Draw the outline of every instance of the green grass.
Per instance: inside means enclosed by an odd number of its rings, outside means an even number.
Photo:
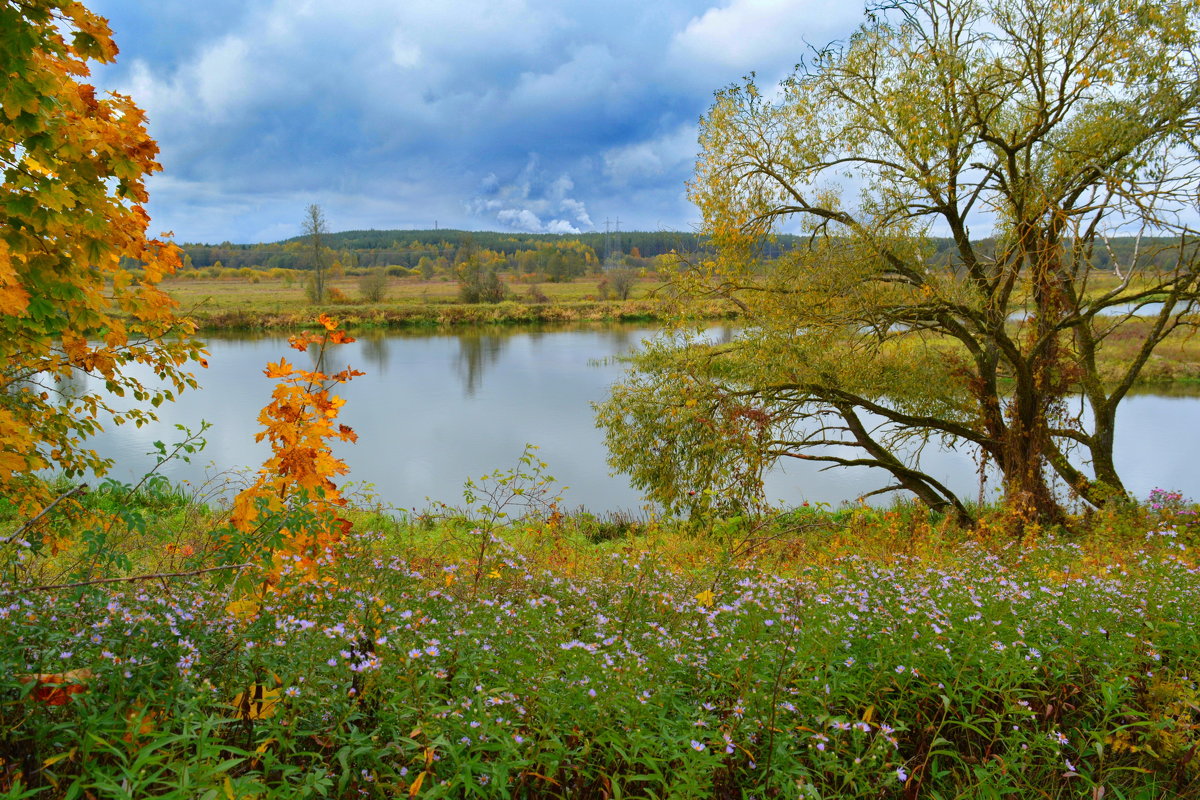
[[[273,278],[267,273],[247,278],[174,278],[163,283],[168,293],[180,303],[181,312],[195,321],[203,330],[240,329],[294,329],[311,325],[319,313],[329,312],[349,327],[421,327],[481,324],[634,321],[661,319],[666,312],[657,295],[663,283],[652,277],[637,282],[628,300],[602,299],[598,276],[565,283],[543,283],[536,285],[544,300],[533,298],[531,285],[509,282],[509,300],[498,304],[463,304],[458,302],[458,284],[448,280],[421,281],[415,278],[390,278],[387,294],[379,304],[362,300],[357,277],[336,278],[330,284],[345,299],[316,307],[306,299],[302,282],[291,278]],[[730,316],[731,310],[714,304],[701,312],[710,317]]]
[[[1148,507],[1074,520],[1073,529],[1013,540],[998,513],[969,533],[913,506],[828,512],[803,507],[757,527],[550,513],[492,526],[497,517],[438,509],[426,517],[399,518],[378,507],[354,512],[356,534],[327,556],[319,583],[283,580],[258,603],[230,607],[230,586],[204,576],[0,596],[0,797],[680,797],[1090,797],[1127,798],[1188,797],[1200,790],[1200,764],[1192,758],[1200,732],[1199,540],[1193,506],[1165,494]],[[220,519],[157,487],[118,499],[146,525],[123,546],[129,573],[197,566]],[[50,706],[22,676],[91,669],[82,690]],[[81,545],[52,557],[26,557],[24,571],[77,562]],[[113,509],[110,497],[90,496],[84,503],[93,513]]]

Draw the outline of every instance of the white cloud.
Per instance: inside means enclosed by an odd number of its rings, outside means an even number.
[[[392,63],[401,68],[410,69],[418,65],[421,60],[421,47],[402,31],[398,30],[393,33],[391,41],[391,53]]]
[[[249,103],[264,86],[264,78],[269,79],[269,75],[252,75],[249,42],[237,36],[227,36],[202,54],[194,69],[195,93],[208,114],[230,114]]]
[[[731,0],[725,6],[707,9],[703,14],[692,19],[670,44],[670,54],[677,67],[706,77],[719,73],[726,76],[721,83],[735,79],[745,72],[755,70],[774,78],[780,76],[806,56],[810,45],[823,46],[832,39],[843,37],[863,16],[862,0]]]
[[[606,175],[619,185],[654,179],[676,173],[682,169],[690,169],[695,160],[698,150],[697,140],[698,130],[695,124],[686,124],[655,138],[610,149],[604,153],[604,168]]]
[[[535,233],[578,233],[594,227],[584,202],[574,197],[575,182],[569,174],[563,173],[551,178],[540,167],[540,157],[532,153],[521,171],[510,183],[501,183],[494,173],[490,173],[482,180],[478,194],[468,206],[475,215],[493,218],[508,227]]]
[[[505,208],[496,213],[496,218],[507,226],[529,232],[542,232],[543,228],[542,223],[538,216],[528,209]]]
[[[570,104],[595,103],[603,98],[621,94],[625,80],[622,66],[615,59],[606,45],[596,44],[582,46],[572,54],[569,59],[544,72],[525,72],[512,92],[511,102],[519,106],[544,108],[551,104]]]
[[[553,219],[545,227],[545,232],[556,234],[577,234],[582,231],[567,221],[560,219]]]
[[[591,220],[584,203],[570,198],[565,198],[560,201],[560,206],[562,210],[572,215],[576,221],[586,228],[593,228],[594,224]]]

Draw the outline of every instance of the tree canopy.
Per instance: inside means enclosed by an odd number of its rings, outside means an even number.
[[[718,256],[692,262],[678,288],[685,298],[722,296],[742,308],[748,325],[734,341],[716,346],[678,333],[652,346],[600,410],[614,465],[668,506],[693,508],[714,501],[753,502],[764,469],[782,457],[874,467],[892,479],[887,485],[969,520],[969,504],[921,467],[920,450],[928,444],[967,449],[1000,472],[1007,503],[1021,520],[1060,520],[1062,494],[1055,481],[1096,506],[1126,495],[1112,456],[1116,410],[1160,342],[1197,321],[1198,100],[1197,3],[1129,0],[899,0],[871,4],[866,20],[846,43],[820,49],[775,90],[762,91],[752,77],[719,92],[701,127],[702,152],[690,190]],[[762,243],[784,230],[807,237],[807,244],[770,261],[760,257]],[[1115,341],[1133,342],[1133,355],[1115,365],[1103,357]],[[1116,235],[1132,236],[1135,246],[1117,251],[1109,246]],[[937,258],[932,235],[948,236],[952,246]]]
[[[176,316],[174,303],[156,284],[179,265],[179,251],[169,242],[147,237],[145,176],[159,169],[156,144],[146,133],[143,112],[126,95],[99,96],[86,81],[89,60],[109,63],[118,53],[105,20],[69,0],[0,1],[0,142],[0,396],[0,495],[8,497],[38,469],[55,466],[72,475],[88,469],[102,472],[107,465],[84,441],[107,418],[139,424],[151,416],[152,408],[194,382],[183,366],[201,354],[188,325]],[[127,368],[136,364],[155,374],[155,389],[130,376]],[[113,396],[128,396],[133,408],[111,406]]]

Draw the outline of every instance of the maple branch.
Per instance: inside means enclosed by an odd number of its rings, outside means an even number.
[[[87,489],[87,484],[79,484],[61,495],[54,500],[35,516],[20,526],[15,532],[8,536],[0,539],[0,544],[8,544],[19,538],[22,534],[50,512],[62,501],[82,490]]]
[[[242,564],[218,566],[204,568],[192,571],[180,572],[159,573],[115,578],[107,578],[69,583],[34,586],[10,590],[0,591],[0,595],[9,595],[29,592],[76,588],[103,584],[182,577],[189,577],[217,571],[240,569],[254,566],[251,562]]]

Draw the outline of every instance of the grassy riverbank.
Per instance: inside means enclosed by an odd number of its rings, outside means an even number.
[[[1194,509],[1176,500],[1075,522],[1075,529],[1013,539],[998,514],[968,533],[912,507],[830,513],[803,508],[757,527],[732,519],[705,525],[550,513],[496,526],[458,514],[398,519],[376,509],[353,512],[354,535],[329,556],[317,583],[285,579],[260,603],[230,603],[229,589],[206,575],[13,594],[0,598],[0,797],[389,797],[1049,797],[1168,798],[1199,792],[1200,574]],[[147,524],[124,539],[125,573],[185,571],[201,565],[219,516],[168,492],[124,503]],[[83,554],[66,552],[42,561],[36,579],[45,583]],[[27,676],[87,669],[69,689]]]
[[[509,285],[510,300],[494,304],[458,304],[456,283],[448,280],[423,281],[412,278],[390,278],[386,300],[376,303],[355,300],[315,308],[306,298],[302,284],[292,277],[282,278],[263,273],[249,278],[225,278],[173,279],[165,285],[203,332],[271,331],[290,332],[313,325],[316,315],[322,311],[333,314],[346,329],[377,329],[450,328],[482,325],[629,322],[663,321],[670,312],[662,299],[664,284],[651,276],[636,282],[628,300],[601,300],[600,278],[592,277],[569,283],[547,283],[536,285],[541,297],[537,303],[530,298],[533,287],[518,283]],[[1182,328],[1156,349],[1144,368],[1137,383],[1146,386],[1200,383],[1200,339]],[[1135,320],[1107,339],[1102,355],[1101,374],[1113,378],[1134,358],[1143,328],[1150,323]],[[737,311],[731,305],[711,302],[695,312],[698,319],[736,319]],[[336,278],[331,285],[346,297],[357,297],[357,277]]]
[[[580,279],[571,283],[509,284],[507,301],[496,303],[466,304],[458,302],[458,283],[444,280],[424,281],[412,278],[390,278],[384,299],[374,303],[362,300],[355,277],[335,279],[330,283],[343,300],[318,307],[309,302],[301,282],[289,277],[272,277],[267,273],[245,278],[173,279],[164,284],[171,295],[180,302],[181,309],[205,331],[234,330],[294,330],[311,325],[320,311],[332,313],[348,328],[452,327],[466,325],[633,321],[661,320],[666,312],[658,295],[663,283],[651,277],[636,281],[627,299],[606,299],[600,278]],[[731,316],[733,310],[715,304],[699,313],[714,319]]]

